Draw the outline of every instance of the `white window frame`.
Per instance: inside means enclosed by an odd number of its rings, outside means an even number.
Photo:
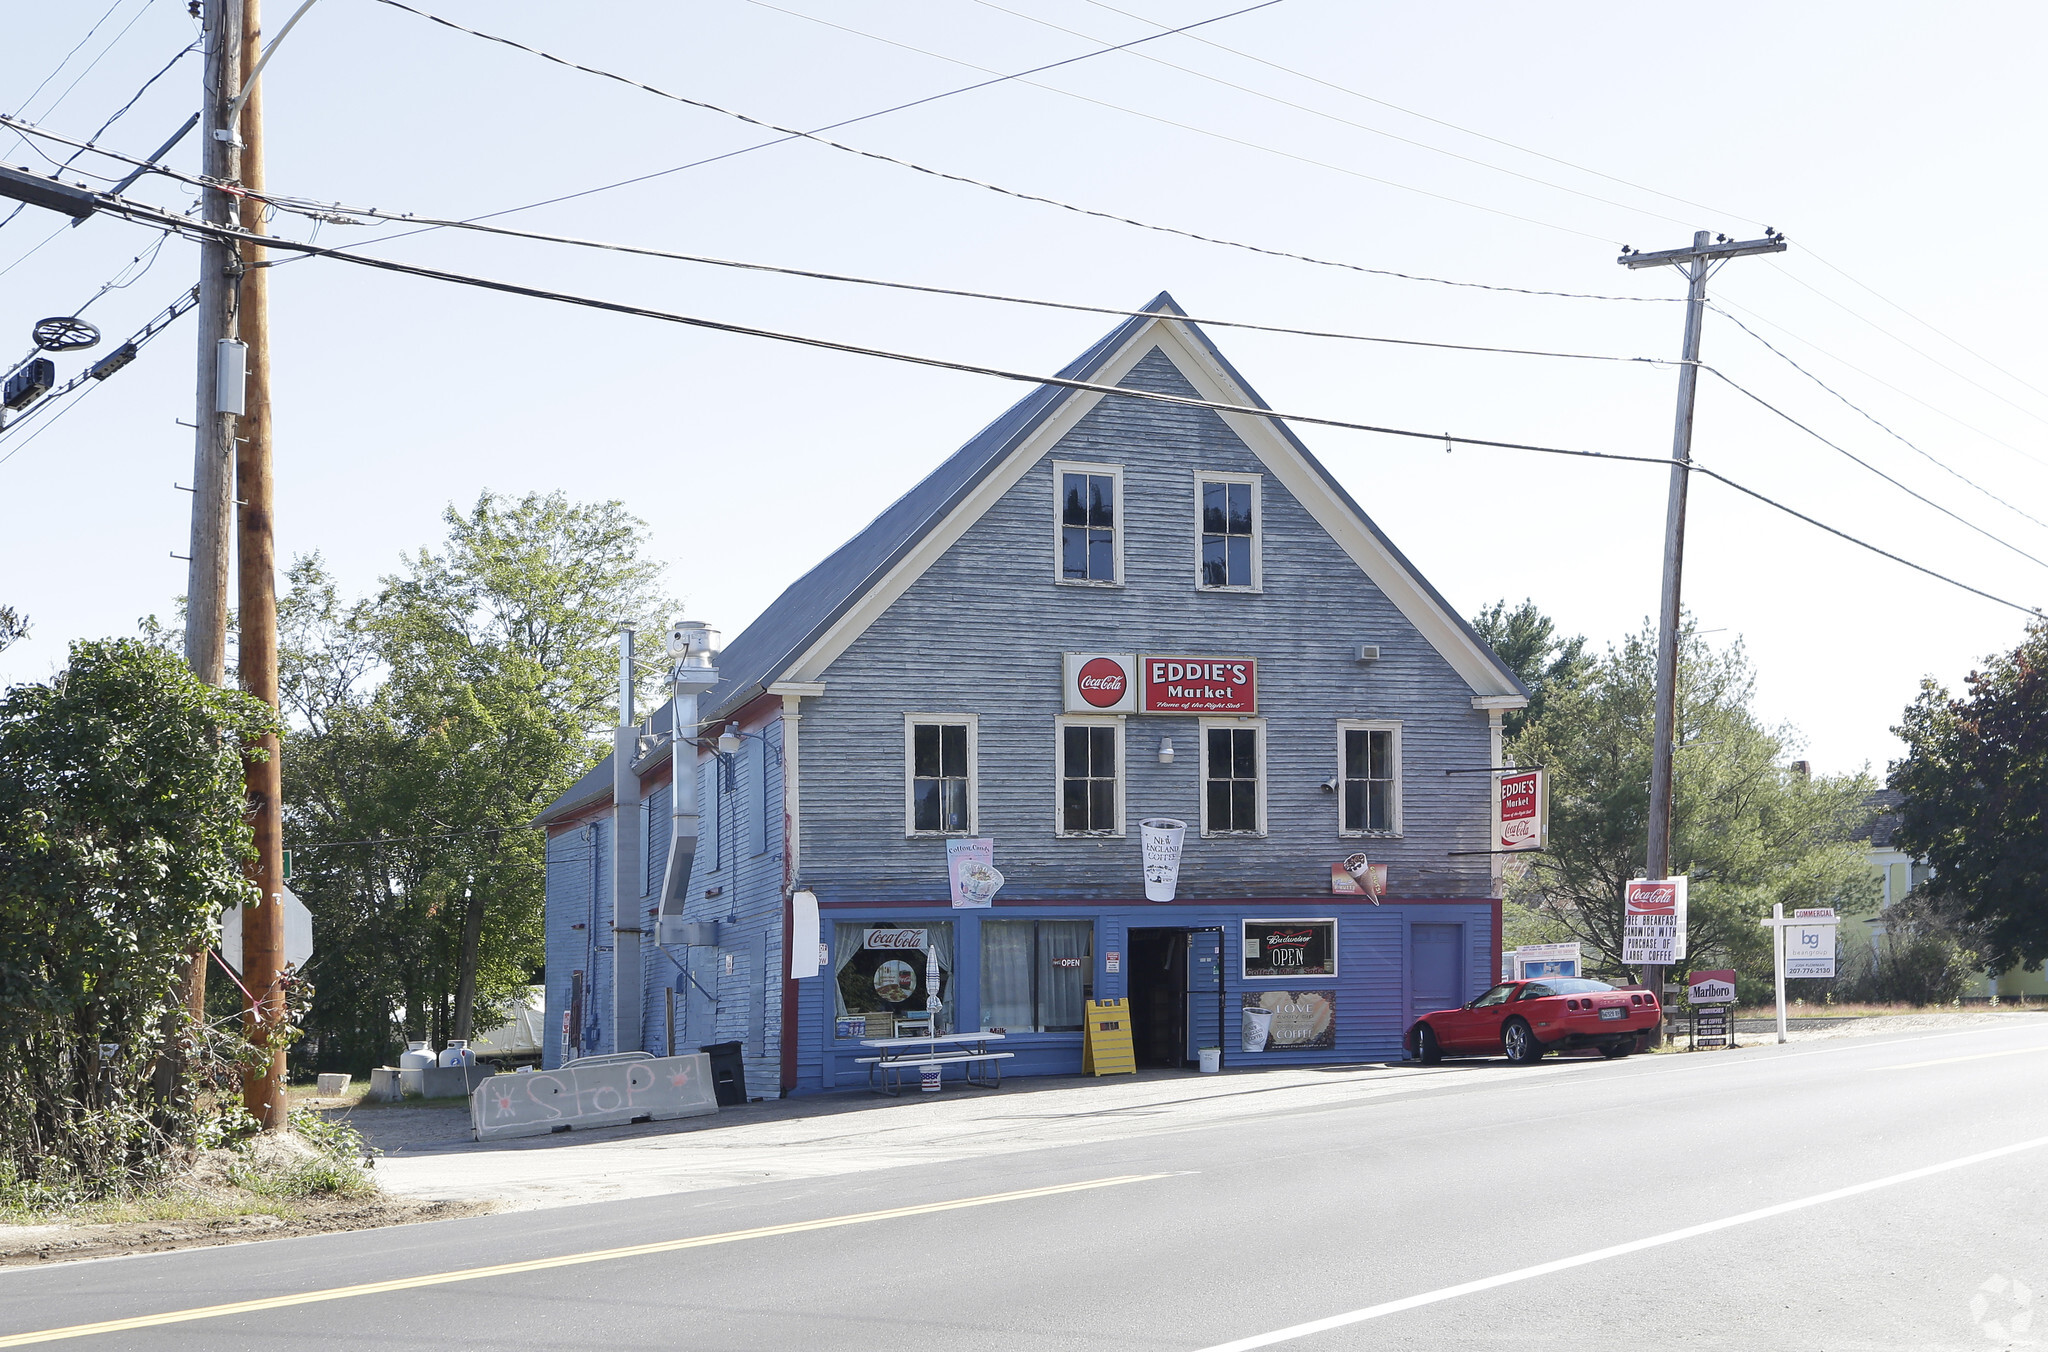
[[[1335,807],[1338,835],[1344,838],[1391,839],[1403,836],[1403,812],[1405,797],[1405,786],[1401,722],[1397,720],[1350,719],[1338,721],[1336,733],[1336,776],[1338,788]],[[1347,830],[1344,824],[1345,734],[1351,731],[1382,731],[1391,733],[1391,759],[1393,798],[1390,829],[1385,831]]]
[[[970,837],[978,835],[978,715],[970,713],[915,712],[903,714],[904,759],[903,763],[904,831],[906,837],[916,839]],[[915,828],[915,769],[914,728],[919,723],[946,724],[964,724],[967,730],[967,825],[965,831],[920,831]]]
[[[1054,460],[1052,464],[1052,573],[1056,584],[1075,587],[1120,588],[1125,585],[1124,547],[1126,532],[1126,503],[1123,465],[1115,464]],[[1069,473],[1109,476],[1114,479],[1115,513],[1116,523],[1113,530],[1114,580],[1072,579],[1063,576],[1063,476]]]
[[[1259,593],[1263,588],[1262,550],[1263,534],[1263,505],[1262,496],[1263,474],[1196,470],[1194,474],[1193,503],[1194,530],[1193,539],[1193,565],[1196,590],[1207,592]],[[1208,586],[1202,581],[1203,512],[1202,487],[1205,482],[1248,484],[1252,490],[1251,579],[1250,585]]]
[[[1262,717],[1219,716],[1198,718],[1199,756],[1200,767],[1199,806],[1202,838],[1231,839],[1265,838],[1268,834],[1269,793],[1268,788],[1268,747],[1267,720]],[[1251,729],[1258,733],[1257,782],[1258,806],[1258,827],[1254,832],[1212,830],[1208,816],[1209,731],[1216,728]]]
[[[1127,727],[1124,715],[1100,715],[1064,714],[1054,718],[1053,773],[1053,820],[1055,837],[1071,839],[1123,839],[1127,833]],[[1077,726],[1110,726],[1116,730],[1115,770],[1116,774],[1115,828],[1111,831],[1067,831],[1064,826],[1064,745],[1066,729]]]

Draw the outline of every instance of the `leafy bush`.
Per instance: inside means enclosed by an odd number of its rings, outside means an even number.
[[[315,1196],[363,1197],[377,1191],[365,1165],[371,1153],[360,1132],[344,1120],[330,1120],[311,1110],[298,1109],[291,1112],[291,1136],[254,1138],[239,1147],[240,1158],[227,1169],[227,1179],[248,1191],[285,1200]]]
[[[189,1024],[175,995],[191,954],[208,941],[214,915],[254,896],[239,869],[249,851],[241,760],[243,743],[276,726],[268,708],[244,694],[204,685],[175,656],[139,641],[75,643],[67,669],[48,684],[19,685],[0,695],[0,1048],[0,1194],[41,1205],[119,1195],[159,1177],[168,1162],[194,1148],[207,1116],[195,1063],[207,1030]]]
[[[1874,956],[1839,994],[1848,999],[1927,1005],[1951,1004],[1958,999],[1971,982],[1981,976],[1982,964],[1974,952],[1948,935],[1906,932],[1886,936]]]

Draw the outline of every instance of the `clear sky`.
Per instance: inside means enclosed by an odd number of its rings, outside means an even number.
[[[1774,225],[1791,251],[1733,262],[1711,282],[1714,299],[1868,414],[1867,418],[1712,313],[1702,359],[1756,395],[2014,548],[1920,504],[1711,376],[1703,377],[1694,453],[1702,463],[1889,549],[2030,607],[2047,594],[2048,508],[2048,382],[2038,309],[2043,178],[2030,167],[2048,132],[2036,66],[2048,17],[2037,5],[1816,4],[1701,15],[1678,6],[1278,3],[1185,35],[844,127],[846,143],[1087,207],[1334,261],[1503,286],[1670,299],[1680,279],[1616,266],[1617,246],[1676,247],[1697,227],[1747,238]],[[489,490],[621,499],[646,520],[692,615],[732,632],[1022,392],[1002,383],[309,261],[273,273],[279,552],[320,552],[355,593],[440,536],[439,513]],[[798,141],[501,219],[528,227],[732,258],[1125,308],[1167,289],[1195,316],[1463,343],[1668,359],[1679,350],[1682,307],[1462,289],[1315,266],[1103,221]],[[489,213],[736,151],[766,139],[757,129],[434,25],[376,0],[320,0],[277,54],[266,79],[270,186],[312,199],[439,216]],[[1230,0],[711,0],[566,6],[523,0],[418,0],[445,17],[780,124],[815,127],[1231,10]],[[1926,675],[1954,685],[1982,655],[2017,642],[2024,617],[1835,540],[1707,481],[1694,485],[1685,590],[1702,627],[1749,644],[1765,713],[1798,726],[1819,770],[1884,769],[1898,715]],[[0,681],[46,677],[73,638],[125,632],[183,591],[188,528],[194,331],[190,318],[38,436],[1,435],[0,600],[30,614],[36,634],[0,658]],[[1461,611],[1524,595],[1600,645],[1655,611],[1666,473],[1305,427],[1302,436]],[[1220,345],[1274,407],[1379,424],[1630,454],[1669,454],[1672,367],[1463,353],[1214,330]],[[388,256],[755,325],[1035,372],[1056,370],[1113,320],[440,232],[390,243]],[[181,0],[69,0],[9,14],[0,107],[85,137],[196,34]],[[158,238],[110,218],[71,228],[33,209],[0,231],[0,356],[14,358],[37,317],[73,312]],[[86,311],[114,341],[167,305],[195,276],[195,248],[175,239]],[[196,53],[145,93],[102,143],[144,154],[196,107]],[[137,193],[183,210],[188,190],[161,180]],[[321,244],[372,238],[371,230],[327,224]],[[45,164],[5,134],[0,162]],[[99,353],[58,357],[64,377]],[[296,4],[267,0],[273,29]]]

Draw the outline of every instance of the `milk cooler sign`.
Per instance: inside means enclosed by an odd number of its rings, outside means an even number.
[[[1626,883],[1622,960],[1629,964],[1671,965],[1686,957],[1687,879],[1683,876],[1654,881],[1638,879]]]

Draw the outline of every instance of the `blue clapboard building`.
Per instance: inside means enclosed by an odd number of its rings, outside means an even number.
[[[797,582],[716,656],[720,676],[677,755],[665,705],[642,730],[626,777],[608,760],[546,810],[548,1066],[583,1055],[740,1042],[753,1097],[865,1085],[861,1040],[918,1029],[1003,1031],[1008,1074],[1079,1072],[1084,1000],[1129,998],[1140,1064],[1182,1066],[1218,1045],[1228,1066],[1397,1060],[1413,1014],[1469,999],[1499,970],[1500,922],[1492,813],[1502,711],[1524,706],[1527,692],[1298,439],[1270,418],[1050,385],[1037,388]],[[1265,406],[1217,349],[1164,294],[1060,372],[1065,379],[1251,408]],[[700,826],[687,868],[668,868],[671,776],[694,776]],[[1175,878],[1147,887],[1147,856],[1164,868],[1174,826],[1181,826]],[[948,865],[983,852],[1002,882],[972,866],[963,889]],[[614,967],[640,975],[637,1001],[613,990]]]

